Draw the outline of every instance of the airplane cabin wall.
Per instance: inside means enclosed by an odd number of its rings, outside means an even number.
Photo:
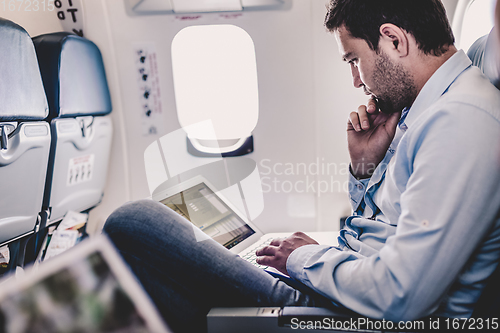
[[[338,230],[339,218],[351,213],[346,191],[348,157],[345,128],[348,115],[367,99],[362,90],[353,88],[349,66],[342,61],[334,37],[325,30],[323,24],[326,0],[294,0],[291,9],[280,11],[256,11],[227,15],[211,13],[197,15],[162,15],[129,16],[126,12],[123,0],[84,0],[85,24],[85,36],[97,44],[102,52],[113,104],[114,136],[106,190],[102,203],[90,213],[89,232],[99,231],[108,215],[126,201],[142,199],[150,195],[144,169],[144,152],[150,143],[164,135],[180,128],[177,116],[172,75],[171,44],[176,34],[189,25],[232,24],[245,29],[254,41],[257,60],[259,91],[259,121],[254,131],[255,151],[247,156],[257,162],[263,181],[265,206],[262,214],[253,221],[265,232],[284,231]],[[144,133],[144,115],[139,92],[136,49],[140,46],[153,47],[157,55],[162,111],[156,135]],[[54,12],[32,14],[5,12],[3,17],[13,20],[27,29],[31,36],[62,29]],[[453,13],[457,0],[443,0],[449,13]],[[285,169],[295,175],[284,175]],[[289,193],[290,185],[296,189]],[[302,172],[305,164],[308,173]]]
[[[453,21],[455,14],[457,6],[460,0],[442,0],[446,10],[448,18],[451,24],[453,23]]]
[[[346,194],[341,190],[347,177],[338,170],[349,162],[345,144],[345,125],[348,113],[365,99],[364,95],[351,88],[349,67],[341,62],[333,36],[326,33],[323,24],[325,9],[325,1],[294,1],[291,10],[245,12],[240,15],[224,17],[217,13],[202,14],[196,19],[183,19],[173,15],[127,16],[122,0],[107,0],[106,4],[113,41],[117,71],[119,75],[119,89],[123,107],[127,149],[131,200],[141,199],[149,195],[145,174],[143,155],[147,146],[156,139],[180,127],[177,117],[172,76],[171,49],[172,40],[179,31],[190,25],[221,24],[233,24],[246,30],[254,41],[257,61],[260,107],[258,124],[253,133],[255,141],[255,151],[248,156],[256,161],[263,179],[265,206],[263,213],[254,221],[264,232],[297,230],[310,231],[321,229],[328,230],[337,230],[339,217],[349,213],[349,207]],[[157,55],[162,101],[162,122],[157,135],[143,135],[141,127],[142,109],[138,91],[134,47],[141,44],[153,45]],[[331,174],[324,177],[323,182],[334,189],[320,195],[306,188],[307,182],[317,187],[320,177],[315,170],[318,160],[320,168],[330,162]],[[290,165],[294,168],[291,175],[281,175]],[[306,174],[298,169],[305,164],[309,170]],[[297,186],[297,191],[290,191],[290,186]]]

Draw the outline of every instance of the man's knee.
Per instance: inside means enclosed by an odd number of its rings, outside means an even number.
[[[120,235],[139,236],[142,234],[147,234],[159,228],[159,223],[165,224],[170,219],[164,218],[170,214],[168,209],[163,205],[157,202],[150,200],[141,200],[139,201],[129,202],[114,211],[108,218],[103,228],[103,232],[112,238]]]

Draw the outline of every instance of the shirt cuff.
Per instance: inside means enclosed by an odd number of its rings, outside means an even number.
[[[359,180],[354,177],[350,171],[349,176],[349,194],[351,206],[353,211],[356,211],[363,200],[364,195],[367,189],[370,179],[370,178]]]
[[[332,246],[326,245],[309,244],[309,245],[302,246],[294,250],[290,255],[287,260],[286,267],[289,276],[299,281],[305,281],[308,279],[304,273],[305,268],[307,264],[311,258],[319,253],[324,253],[333,247]]]

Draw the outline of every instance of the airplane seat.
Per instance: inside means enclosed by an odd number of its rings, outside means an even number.
[[[252,332],[259,330],[267,332],[294,332],[292,319],[296,322],[320,321],[324,318],[332,318],[336,322],[341,322],[353,317],[357,317],[356,313],[347,311],[313,307],[296,307],[291,306],[282,308],[276,307],[230,308],[212,308],[207,317],[208,333],[219,333],[232,332],[236,330],[243,333]],[[491,33],[478,39],[469,49],[468,54],[474,65],[479,67],[495,86],[500,89],[500,39],[495,28]],[[498,283],[500,276],[500,258],[497,267],[487,281],[486,286],[475,306],[472,317],[485,319],[490,318],[498,318],[500,314],[500,287]],[[312,332],[320,332],[320,330],[308,330]],[[354,328],[349,332],[357,332]]]
[[[43,81],[49,105],[49,114],[46,120],[50,125],[52,132],[52,138],[43,205],[45,212],[45,221],[43,227],[59,222],[69,210],[81,212],[91,209],[101,201],[106,180],[112,136],[112,123],[110,113],[112,109],[111,100],[101,53],[95,43],[76,35],[64,32],[35,36],[33,40],[38,57]]]
[[[8,270],[14,269],[17,265],[22,263],[24,247],[29,236],[36,232],[39,225],[39,214],[42,208],[42,203],[51,138],[50,128],[44,120],[48,114],[48,107],[33,43],[28,33],[20,26],[8,20],[0,18],[0,159],[0,188],[2,192],[2,198],[0,202],[0,247],[8,243],[10,250],[10,260]]]
[[[472,45],[468,51],[468,55],[475,66],[479,67],[482,71],[495,86],[500,90],[500,37],[495,26],[490,33],[480,38]],[[494,273],[489,278],[486,286],[473,313],[473,317],[480,318],[480,317],[491,318],[500,316],[500,287],[498,284],[500,277],[500,261]]]
[[[496,87],[500,89],[500,57],[498,56],[500,53],[500,45],[499,36],[497,36],[497,30],[493,29],[489,34],[478,39],[468,50],[468,55],[475,66],[479,67],[488,78]]]

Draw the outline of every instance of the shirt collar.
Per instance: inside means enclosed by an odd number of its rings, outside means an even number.
[[[426,83],[422,89],[411,107],[401,120],[399,124],[404,124],[406,128],[411,127],[412,123],[417,119],[418,115],[429,107],[439,99],[444,94],[461,73],[471,66],[472,63],[463,50],[460,50],[444,63],[431,77]]]

